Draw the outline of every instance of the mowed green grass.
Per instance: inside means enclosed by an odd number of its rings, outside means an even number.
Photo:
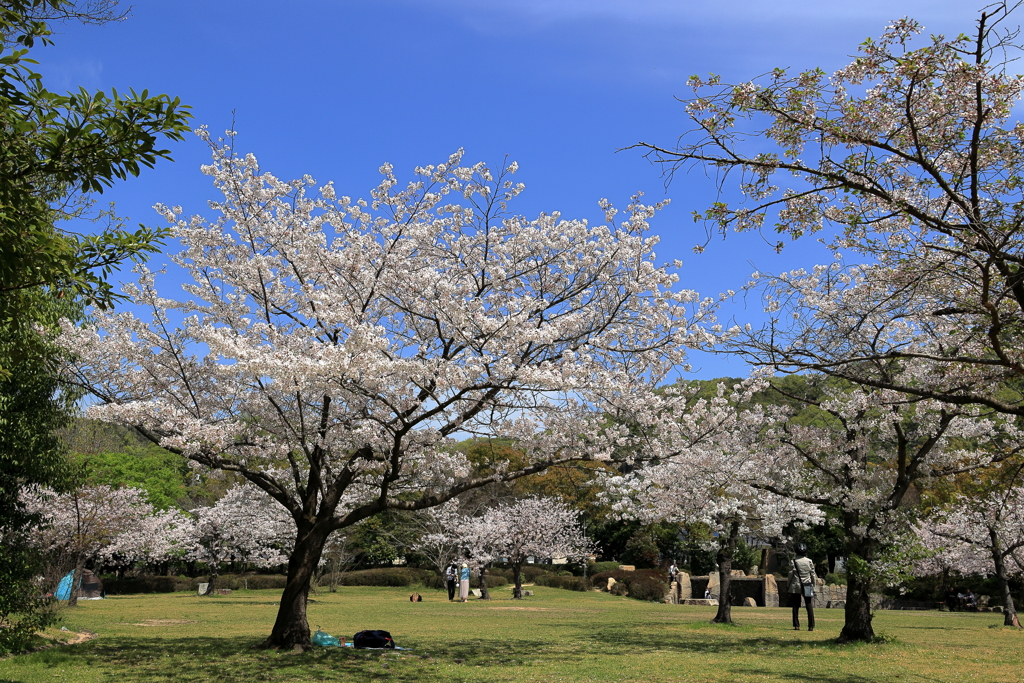
[[[801,683],[930,682],[1024,683],[1024,634],[1001,626],[1001,615],[927,612],[878,612],[875,630],[891,639],[884,644],[834,645],[843,621],[839,610],[819,610],[816,632],[791,631],[788,609],[734,608],[736,628],[709,624],[714,609],[645,603],[605,594],[535,588],[536,596],[513,602],[507,589],[496,591],[497,600],[450,604],[443,593],[426,589],[423,603],[409,603],[411,589],[341,588],[337,594],[320,593],[309,607],[310,625],[349,639],[358,629],[388,629],[405,652],[358,651],[350,648],[298,653],[269,652],[252,649],[269,631],[277,610],[277,591],[248,591],[210,598],[178,594],[115,597],[87,603],[67,612],[63,623],[71,630],[88,629],[99,634],[93,641],[0,660],[0,682],[227,682],[382,681],[455,683],[462,681],[589,681],[720,682],[789,681]]]

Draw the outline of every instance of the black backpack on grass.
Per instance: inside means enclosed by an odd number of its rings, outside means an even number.
[[[377,648],[394,649],[396,646],[389,632],[382,630],[364,630],[355,634],[353,638],[353,644],[355,648]]]

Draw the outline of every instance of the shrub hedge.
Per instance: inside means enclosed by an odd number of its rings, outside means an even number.
[[[666,586],[665,582],[654,578],[646,577],[639,577],[629,583],[627,595],[631,598],[639,600],[660,602],[664,599],[666,592]]]
[[[108,595],[119,595],[149,593],[167,593],[181,591],[192,591],[197,590],[198,582],[192,578],[169,576],[141,576],[121,579],[111,578],[102,578],[104,590]]]
[[[616,582],[612,588],[612,594],[619,595],[625,595],[635,599],[647,601],[661,601],[664,597],[668,581],[667,573],[654,569],[642,569],[630,572],[617,570],[597,573],[592,578],[593,585],[601,589],[606,589],[608,578],[614,578]]]
[[[601,562],[596,562],[588,567],[588,574],[593,575],[605,572],[616,571],[622,563],[615,561],[603,561]]]
[[[385,568],[362,570],[342,573],[337,576],[337,584],[343,586],[365,586],[402,587],[423,582],[436,575],[428,570],[409,568]],[[327,576],[321,580],[321,585],[328,585],[331,577]]]
[[[199,583],[208,581],[208,576],[193,578],[182,576],[158,576],[145,575],[118,579],[113,577],[103,578],[104,590],[109,595],[181,592],[197,591]],[[282,575],[244,574],[224,574],[217,577],[216,588],[236,590],[283,589],[286,584],[286,577]]]
[[[568,575],[553,575],[550,574],[538,576],[535,582],[538,585],[582,592],[588,591],[593,588],[593,584],[589,579]]]

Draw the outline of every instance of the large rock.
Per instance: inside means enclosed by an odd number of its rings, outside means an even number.
[[[708,590],[710,591],[711,597],[716,599],[720,597],[720,576],[718,572],[712,572],[709,577]]]
[[[627,571],[631,572],[636,570],[634,565],[619,565],[619,570],[622,571]]]
[[[615,579],[611,577],[609,577],[607,581],[607,583],[606,590],[610,592],[615,584],[617,583]]]
[[[731,570],[730,575],[731,577],[742,578],[746,578],[746,573],[742,570]]]
[[[757,604],[754,598],[750,597],[746,597],[744,600],[744,606],[751,607],[757,607]]]
[[[771,574],[765,574],[764,598],[765,606],[770,607],[780,607],[779,589],[775,577]]]
[[[677,580],[670,583],[666,591],[664,602],[666,604],[681,604],[682,601],[691,598],[691,585],[689,575],[681,572],[677,576]]]

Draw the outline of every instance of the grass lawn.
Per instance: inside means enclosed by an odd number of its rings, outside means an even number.
[[[408,602],[409,589],[342,587],[337,594],[320,593],[309,607],[310,623],[334,635],[351,637],[357,629],[388,629],[406,652],[357,651],[349,648],[300,653],[263,652],[251,648],[269,632],[277,607],[278,591],[242,591],[206,599],[187,593],[118,597],[85,602],[65,615],[63,624],[72,631],[87,629],[99,634],[93,641],[0,660],[0,683],[109,682],[223,682],[378,681],[454,683],[464,681],[597,681],[712,682],[794,681],[798,683],[941,682],[1024,683],[1024,634],[1001,626],[1002,615],[928,612],[879,612],[875,619],[876,632],[892,639],[884,644],[840,646],[831,643],[841,629],[842,615],[839,610],[820,610],[815,633],[791,631],[788,609],[733,608],[738,627],[711,625],[713,609],[645,603],[601,593],[581,593],[538,587],[535,596],[512,602],[509,590],[497,590],[495,600],[448,604],[445,594],[426,589],[423,603]]]

